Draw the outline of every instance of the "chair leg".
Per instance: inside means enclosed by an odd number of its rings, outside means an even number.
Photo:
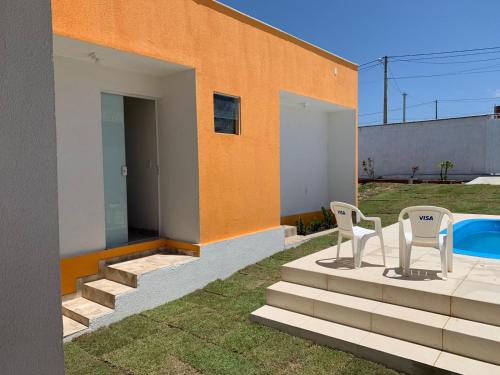
[[[357,246],[357,240],[355,237],[351,239],[351,243],[353,256],[353,264],[355,268],[360,268],[356,265],[358,265],[358,255],[359,257]]]
[[[446,246],[443,246],[440,250],[441,259],[442,277],[445,281],[447,278],[448,266],[447,261],[448,255],[446,250]]]
[[[362,264],[362,259],[364,252],[364,248],[365,242],[364,240],[360,238],[361,239],[357,239],[357,248],[358,260],[357,258],[358,263],[357,268],[361,268]]]
[[[399,266],[401,270],[404,270],[405,263],[406,247],[406,242],[403,238],[403,240],[400,239],[399,248]]]
[[[453,272],[453,249],[451,248],[450,247],[448,251],[445,250],[447,255],[447,268],[448,272]],[[448,249],[448,246],[446,246],[445,249]]]
[[[410,264],[412,245],[410,244],[405,246],[404,265],[404,274],[405,276],[409,276],[410,274]]]
[[[386,265],[385,247],[384,244],[382,232],[378,234],[379,237],[381,248],[383,258],[383,262],[384,268]]]
[[[340,255],[340,251],[342,240],[342,236],[339,232],[338,236],[337,251],[336,260],[338,260]]]

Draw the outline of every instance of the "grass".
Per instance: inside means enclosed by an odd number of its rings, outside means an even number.
[[[334,245],[336,241],[336,235],[329,235],[314,239],[296,249],[284,251],[239,271],[227,279],[214,281],[204,288],[182,298],[137,315],[132,316],[112,325],[81,337],[65,345],[65,366],[67,375],[80,374],[269,374],[396,374],[396,372],[374,363],[357,358],[348,353],[316,345],[309,341],[288,335],[276,330],[249,322],[248,315],[265,303],[265,288],[280,279],[280,266],[290,261]],[[383,225],[394,223],[401,209],[409,205],[426,204],[445,206],[454,212],[500,214],[500,187],[480,185],[401,185],[367,184],[360,187],[360,207],[368,215],[382,216]]]

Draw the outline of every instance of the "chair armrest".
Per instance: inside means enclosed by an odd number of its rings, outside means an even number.
[[[366,221],[370,221],[374,222],[376,231],[377,230],[382,228],[381,223],[381,219],[378,217],[368,217],[362,216],[362,219]]]

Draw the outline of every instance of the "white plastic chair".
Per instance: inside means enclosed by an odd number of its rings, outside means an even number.
[[[338,228],[337,260],[339,258],[342,239],[345,238],[351,239],[353,255],[354,265],[355,268],[360,268],[364,249],[367,240],[375,235],[379,237],[383,258],[383,264],[386,265],[385,253],[381,222],[380,218],[376,217],[365,217],[357,207],[346,203],[334,201],[330,205],[331,209],[335,216]],[[375,230],[354,226],[352,218],[354,211],[356,214],[356,224],[360,222],[361,219],[374,222]]]
[[[398,219],[399,223],[399,265],[403,270],[403,274],[408,276],[410,271],[410,262],[412,246],[430,247],[439,249],[441,257],[441,261],[442,275],[443,279],[447,279],[447,272],[452,272],[453,268],[453,224],[454,220],[451,212],[444,208],[432,206],[414,206],[403,209],[400,214]],[[444,216],[448,216],[447,229],[447,234],[440,234],[440,228]],[[411,231],[405,230],[403,222],[405,215],[408,215],[411,227]]]

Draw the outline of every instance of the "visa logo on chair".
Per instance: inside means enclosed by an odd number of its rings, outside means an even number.
[[[338,210],[337,213],[341,215],[346,215],[346,212],[342,210]]]
[[[422,221],[433,221],[433,216],[429,216],[423,215],[425,216],[419,216],[419,219]]]

